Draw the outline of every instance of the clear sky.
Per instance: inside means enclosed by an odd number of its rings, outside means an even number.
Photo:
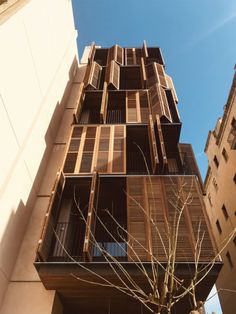
[[[217,118],[222,115],[233,77],[236,52],[236,0],[148,0],[144,1],[136,0],[73,0],[76,27],[78,31],[78,43],[80,57],[84,47],[94,41],[98,45],[109,47],[116,43],[122,46],[141,46],[145,38],[149,46],[161,46],[166,65],[166,71],[173,79],[179,99],[179,112],[183,123],[181,141],[191,143],[194,149],[201,172],[204,180],[207,167],[207,159],[203,153],[208,131],[214,127]]]

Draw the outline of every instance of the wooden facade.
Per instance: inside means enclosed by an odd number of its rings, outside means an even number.
[[[125,48],[115,45],[110,48],[97,48],[93,45],[89,54],[88,63],[83,83],[78,85],[79,90],[77,104],[72,121],[70,138],[67,147],[61,171],[55,184],[38,248],[35,265],[43,282],[47,288],[57,290],[65,307],[64,314],[76,314],[81,308],[83,313],[97,313],[92,304],[90,311],[85,309],[82,296],[87,299],[90,292],[95,298],[95,290],[84,283],[78,283],[71,275],[72,269],[81,264],[104,276],[115,279],[106,262],[108,256],[122,263],[139,282],[145,286],[144,280],[139,270],[135,269],[136,262],[145,264],[148,270],[151,260],[156,259],[164,265],[167,261],[170,240],[174,235],[174,229],[177,210],[183,206],[185,200],[191,195],[191,201],[184,205],[178,232],[176,262],[180,276],[190,278],[189,269],[194,266],[195,250],[199,235],[199,227],[204,234],[199,262],[203,265],[211,260],[216,254],[202,199],[201,180],[191,145],[179,143],[181,125],[177,108],[178,99],[171,78],[166,75],[164,62],[160,49],[156,47],[148,48],[145,42],[141,48]],[[213,284],[218,270],[219,266],[212,270],[210,283]],[[81,269],[74,273],[81,272],[84,281],[91,277]],[[110,296],[117,302],[116,296],[112,291]],[[211,284],[203,291],[205,297]],[[103,307],[102,302],[98,300],[99,306]],[[191,266],[184,268],[185,263]],[[122,309],[118,306],[121,314]]]

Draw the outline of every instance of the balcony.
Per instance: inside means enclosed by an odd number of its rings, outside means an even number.
[[[111,281],[115,284],[120,284],[116,274],[122,274],[119,264],[128,272],[143,289],[148,289],[148,284],[146,279],[140,271],[139,264],[143,266],[151,277],[150,244],[153,253],[164,266],[166,262],[166,257],[159,239],[155,231],[157,227],[162,234],[163,240],[167,247],[165,212],[169,223],[172,223],[175,215],[175,209],[172,205],[176,198],[176,193],[180,187],[183,194],[191,191],[192,197],[191,203],[187,205],[180,227],[176,264],[176,275],[188,282],[195,267],[193,246],[199,232],[198,225],[201,220],[201,231],[205,234],[200,257],[199,267],[202,267],[212,260],[215,253],[211,236],[201,199],[199,186],[195,176],[121,176],[111,177],[95,174],[91,176],[83,177],[60,177],[47,213],[44,228],[37,252],[35,266],[43,283],[47,289],[52,289],[58,291],[64,307],[64,313],[77,313],[78,309],[85,310],[84,305],[86,300],[88,313],[95,313],[95,300],[101,308],[105,305],[99,301],[101,290],[107,297],[113,305],[117,303],[117,309],[125,313],[124,302],[124,295],[114,289],[103,287],[102,289],[87,282],[92,281],[98,282],[102,278]],[[206,280],[202,282],[200,291],[201,298],[205,298],[216,279],[222,263],[216,262]],[[127,307],[131,305],[138,310],[138,305],[127,299]],[[149,214],[156,225],[150,225]],[[160,278],[165,274],[160,270]],[[90,297],[90,302],[85,298]],[[94,301],[91,304],[91,296]],[[183,309],[185,304],[181,302]],[[101,276],[99,280],[97,275]]]

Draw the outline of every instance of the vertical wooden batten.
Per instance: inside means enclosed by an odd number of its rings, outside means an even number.
[[[85,236],[83,250],[85,261],[92,261],[93,253],[93,248],[95,244],[94,239],[95,235],[96,217],[97,206],[99,189],[99,178],[97,173],[95,172],[93,175],[92,180],[90,194],[88,209],[86,225],[85,232]]]

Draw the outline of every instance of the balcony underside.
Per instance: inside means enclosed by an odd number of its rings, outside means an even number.
[[[99,275],[114,284],[121,285],[111,268],[107,263],[84,263],[79,266],[74,263],[42,263],[36,262],[35,266],[46,289],[51,290],[56,290],[63,304],[64,314],[89,313],[149,313],[144,306],[141,310],[141,304],[132,298],[127,296],[116,289],[112,288],[104,287],[85,282],[75,278],[76,275],[79,279],[102,283],[102,281],[88,271],[82,268],[83,266]],[[207,277],[198,285],[197,292],[197,300],[205,300],[215,282],[221,267],[221,263],[217,262],[213,267]],[[150,294],[150,288],[145,277],[144,277],[133,263],[122,263],[124,267],[144,292]],[[189,279],[194,269],[194,263],[178,263],[175,275],[179,278],[184,279],[185,284],[189,283]],[[182,299],[182,301],[176,305],[175,313],[189,313],[190,309],[189,296]],[[151,274],[151,263],[144,264],[148,274]],[[163,276],[163,271],[160,271],[159,281]]]

